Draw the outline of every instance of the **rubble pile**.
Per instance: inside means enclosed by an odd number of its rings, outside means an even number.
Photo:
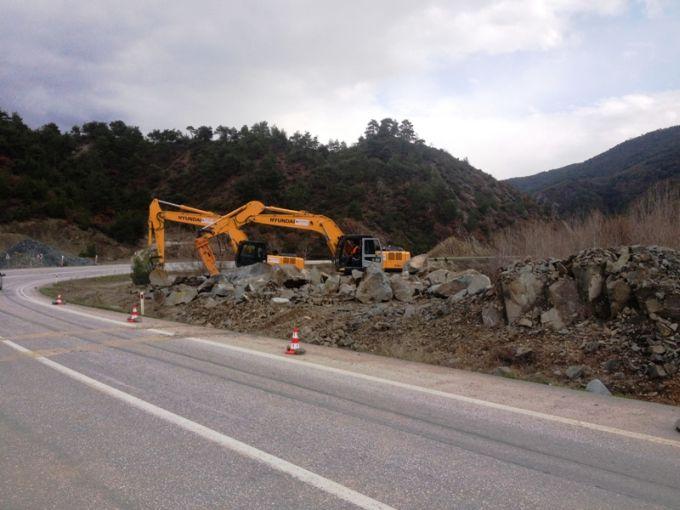
[[[299,270],[291,265],[275,266],[260,263],[239,268],[232,272],[211,277],[195,276],[161,276],[151,275],[150,291],[156,304],[170,306],[211,299],[208,308],[218,304],[232,305],[246,302],[269,301],[274,304],[306,304],[321,305],[353,301],[365,304],[389,302],[395,300],[405,304],[423,298],[448,298],[453,301],[458,301],[492,288],[491,281],[487,276],[471,270],[456,272],[443,269],[437,269],[421,277],[407,272],[389,275],[383,272],[379,266],[368,267],[365,271],[353,271],[347,275],[331,274],[315,268]]]
[[[563,384],[605,394],[611,392],[676,403],[680,402],[680,253],[659,247],[630,246],[613,249],[589,249],[563,260],[523,261],[502,269],[492,279],[474,270],[461,271],[436,265],[424,256],[414,257],[403,273],[386,274],[377,266],[343,275],[313,267],[301,271],[292,266],[252,265],[213,277],[181,276],[151,280],[150,293],[159,316],[220,328],[288,337],[293,326],[299,326],[302,342],[336,346],[456,367],[487,371],[508,377],[520,377],[542,382]]]
[[[483,316],[490,316],[502,309],[509,325],[529,329],[549,329],[573,340],[582,339],[580,347],[586,356],[592,356],[599,350],[609,353],[610,357],[602,362],[602,369],[616,379],[624,379],[632,375],[650,380],[647,390],[653,393],[666,385],[664,381],[675,384],[680,376],[680,254],[674,250],[653,246],[626,246],[615,249],[587,249],[565,260],[528,261],[517,263],[501,271],[497,287],[497,299],[491,300],[483,307]],[[594,342],[587,332],[598,328],[604,335]]]

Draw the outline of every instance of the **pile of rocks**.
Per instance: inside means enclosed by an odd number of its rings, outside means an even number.
[[[498,299],[494,299],[485,304],[482,311],[482,320],[492,326],[499,326],[501,310],[508,324],[528,329],[545,328],[565,334],[577,333],[595,324],[606,327],[612,343],[616,343],[621,355],[607,360],[605,370],[616,373],[626,364],[630,370],[646,373],[651,379],[661,379],[674,376],[680,372],[680,254],[673,250],[652,246],[626,246],[614,249],[587,249],[565,260],[551,259],[537,262],[527,261],[517,263],[501,271],[499,275],[497,290]],[[601,347],[600,343],[585,342],[583,348],[591,353]]]
[[[158,277],[152,274],[150,288],[159,316],[203,325],[286,338],[293,326],[299,326],[304,342],[338,346],[443,365],[487,371],[501,375],[590,389],[601,393],[613,392],[665,402],[680,402],[680,254],[664,248],[633,246],[613,249],[589,249],[563,260],[523,261],[499,270],[493,280],[474,270],[459,271],[423,257],[414,257],[403,273],[388,274],[375,267],[342,275],[316,268],[299,271],[293,266],[272,267],[261,263],[209,278],[201,276]]]
[[[275,266],[260,263],[239,268],[232,272],[207,278],[202,276],[176,277],[154,273],[150,275],[150,291],[156,304],[170,306],[189,303],[196,299],[205,299],[208,307],[212,307],[222,302],[240,303],[257,299],[269,299],[273,303],[282,305],[287,304],[308,303],[320,305],[348,301],[355,301],[365,304],[395,301],[409,303],[421,298],[448,298],[454,301],[459,301],[484,291],[492,287],[490,279],[482,274],[472,270],[458,272],[440,269],[429,272],[406,272],[388,275],[377,266],[372,266],[363,271],[353,271],[348,276],[325,272],[315,268],[299,270],[291,265]]]

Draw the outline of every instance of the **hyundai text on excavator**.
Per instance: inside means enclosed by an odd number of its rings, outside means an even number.
[[[196,249],[206,268],[213,275],[218,274],[217,262],[209,241],[217,236],[225,234],[229,236],[229,241],[236,254],[236,266],[243,266],[267,260],[267,248],[265,243],[250,241],[240,227],[249,224],[256,224],[315,232],[323,236],[338,270],[345,272],[355,269],[363,269],[374,263],[381,263],[385,256],[392,261],[390,269],[401,269],[410,257],[409,252],[399,251],[399,260],[393,255],[390,259],[390,253],[382,251],[379,239],[373,236],[356,234],[347,236],[333,220],[325,216],[307,212],[265,205],[258,201],[251,201],[222,217],[210,225],[201,229],[195,243]]]

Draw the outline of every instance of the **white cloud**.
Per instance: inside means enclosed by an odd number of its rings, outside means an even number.
[[[581,161],[598,154],[626,140],[660,128],[680,124],[680,89],[653,94],[638,94],[606,99],[594,105],[548,114],[535,113],[515,117],[480,116],[454,104],[437,104],[426,117],[415,119],[416,125],[426,125],[432,133],[423,133],[437,145],[447,147],[455,154],[469,157],[472,164],[492,173],[498,178],[527,175]]]
[[[541,170],[573,161],[621,140],[613,135],[621,130],[629,137],[665,124],[671,116],[657,105],[673,101],[662,94],[642,94],[611,99],[589,106],[545,106],[547,99],[567,93],[575,85],[566,71],[571,66],[566,50],[583,44],[582,29],[585,20],[617,18],[639,0],[473,0],[414,2],[408,0],[352,1],[227,2],[214,0],[200,3],[176,2],[6,2],[0,22],[0,108],[19,111],[34,125],[54,120],[69,128],[69,123],[120,118],[146,130],[194,125],[241,125],[266,120],[290,131],[308,130],[322,139],[356,140],[370,118],[409,117],[424,138],[500,177]],[[470,61],[538,54],[555,56],[549,62],[501,80],[493,68],[482,70],[480,76],[459,75]],[[647,0],[644,7],[657,18],[663,14],[662,0]],[[629,52],[628,61],[642,58]],[[595,132],[595,126],[611,136]]]

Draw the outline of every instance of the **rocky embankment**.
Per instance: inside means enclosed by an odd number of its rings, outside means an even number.
[[[564,260],[526,261],[504,268],[491,278],[473,270],[462,271],[438,266],[423,256],[415,257],[405,273],[387,275],[377,268],[342,276],[315,268],[299,271],[290,266],[272,267],[262,264],[237,269],[231,273],[209,278],[199,276],[160,278],[153,274],[149,291],[156,315],[203,325],[287,337],[293,325],[300,326],[303,342],[344,347],[443,365],[487,371],[506,376],[579,387],[602,393],[612,392],[680,404],[680,253],[663,248],[635,246],[604,250],[586,250]]]

